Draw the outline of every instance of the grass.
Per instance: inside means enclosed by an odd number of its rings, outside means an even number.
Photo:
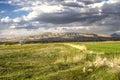
[[[120,42],[84,42],[80,43],[82,42],[77,43],[79,42],[73,44],[79,44],[79,45],[83,44],[87,46],[88,50],[91,50],[99,52],[110,53],[120,53],[120,49],[119,45],[120,47]]]
[[[85,42],[81,43],[73,43],[75,44],[79,44],[79,45],[83,44],[88,47],[87,48],[87,49],[93,51],[100,53],[104,53],[103,56],[104,58],[104,56],[108,58],[120,58],[120,42],[90,42],[84,43]]]
[[[120,74],[119,68],[115,67],[110,67],[104,63],[102,65],[98,66],[94,65],[95,61],[99,61],[103,62],[105,57],[110,60],[115,60],[113,61],[119,62],[120,54],[120,47],[119,49],[120,43],[118,42],[114,43],[71,43],[74,44],[80,45],[82,44],[86,45],[89,50],[91,50],[96,51],[92,54],[87,53],[89,52],[81,52],[79,49],[71,47],[71,46],[64,45],[63,43],[54,43],[34,44],[27,44],[20,46],[22,45],[0,45],[0,80],[120,80],[120,77],[119,72]],[[100,55],[101,59],[100,60],[96,60],[98,59],[97,56],[98,56],[97,52],[103,52],[106,54],[102,54]],[[114,56],[114,58],[112,59],[110,58]]]

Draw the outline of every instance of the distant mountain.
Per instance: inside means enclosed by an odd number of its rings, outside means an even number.
[[[57,33],[47,32],[42,34],[32,36],[24,37],[13,38],[2,41],[5,42],[10,42],[8,41],[12,42],[10,41],[15,42],[20,42],[22,39],[22,41],[31,42],[33,41],[38,42],[62,42],[67,41],[65,42],[70,41],[98,41],[102,40],[100,41],[110,40],[112,37],[108,35],[103,34],[91,33],[76,33],[74,32],[70,33],[72,32],[66,33],[62,32],[64,33]]]
[[[115,37],[120,37],[120,34],[114,33],[110,36]]]
[[[48,38],[59,38],[57,37],[62,38],[70,38],[83,37],[110,37],[112,36],[102,34],[90,33],[56,33],[46,32],[48,33],[39,34],[41,35],[30,36],[29,39],[35,39]]]

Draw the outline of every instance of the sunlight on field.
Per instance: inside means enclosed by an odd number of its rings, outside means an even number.
[[[76,42],[71,43],[50,43],[36,44],[12,45],[0,45],[0,80],[120,80],[120,42],[100,42],[91,42],[87,43],[83,42],[84,43],[78,42]]]

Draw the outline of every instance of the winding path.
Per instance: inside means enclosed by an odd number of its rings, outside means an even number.
[[[87,51],[87,47],[84,45],[77,45],[68,43],[64,43],[64,45],[67,45],[73,47],[82,51]]]

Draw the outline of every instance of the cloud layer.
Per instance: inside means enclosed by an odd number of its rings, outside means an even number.
[[[5,3],[13,6],[17,6],[20,7],[12,11],[14,13],[19,13],[25,11],[29,13],[26,15],[22,14],[22,16],[20,16],[12,18],[9,15],[4,17],[0,18],[0,35],[4,35],[3,34],[7,36],[9,33],[7,35],[7,32],[12,31],[13,34],[18,36],[20,35],[25,35],[20,33],[22,33],[22,31],[28,35],[35,34],[47,31],[61,31],[72,32],[70,31],[79,32],[93,32],[91,31],[102,33],[108,33],[119,32],[120,30],[120,0],[28,0],[30,1],[22,0],[10,0],[5,2],[3,1],[0,3]],[[6,13],[4,11],[0,11],[0,14]],[[19,35],[18,35],[17,31],[20,32]],[[28,33],[30,34],[27,34]]]

